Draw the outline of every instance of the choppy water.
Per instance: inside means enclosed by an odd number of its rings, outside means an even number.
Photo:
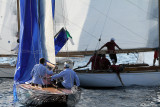
[[[80,101],[74,106],[77,107],[160,107],[160,87],[147,87],[133,86],[131,87],[124,87],[126,88],[120,87],[114,88],[96,89],[86,89],[82,88],[82,92]],[[13,100],[12,88],[13,84],[13,79],[3,78],[1,78],[0,81],[0,107],[22,107],[24,106],[16,102],[15,106],[12,102]],[[52,106],[54,106],[53,104]]]
[[[137,86],[134,86],[130,87],[121,87],[113,88],[93,89],[88,89],[82,88],[82,92],[80,101],[74,106],[77,107],[160,107],[160,88],[159,86],[155,87],[145,87]],[[13,79],[5,78],[0,78],[0,107],[22,107],[24,106],[18,103],[14,104],[13,103]],[[137,55],[132,54],[128,56],[126,55],[118,55],[118,63],[135,63],[137,60]],[[84,59],[74,59],[76,68],[78,66],[82,66],[88,62],[88,59],[91,57],[87,57]],[[3,62],[5,62],[9,59],[3,59]],[[2,62],[2,58],[0,61],[1,62]],[[152,62],[152,59],[149,60]],[[149,56],[152,57],[153,55]]]

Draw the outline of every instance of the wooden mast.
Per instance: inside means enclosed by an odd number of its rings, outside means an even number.
[[[160,0],[158,0],[158,4],[159,12],[159,21],[158,19],[159,23],[158,22],[159,25],[159,67],[160,65]]]
[[[20,13],[19,8],[19,0],[17,0],[17,16],[18,28],[18,35],[17,35],[19,39],[20,27],[20,16],[19,11]]]
[[[18,28],[18,37],[19,39],[20,27],[20,20],[19,7],[19,0],[17,0],[17,16]]]

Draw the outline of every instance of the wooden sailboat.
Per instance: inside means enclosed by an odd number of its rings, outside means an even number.
[[[18,90],[18,94],[19,102],[24,105],[31,106],[44,105],[48,105],[53,104],[54,106],[59,105],[63,105],[72,106],[76,104],[80,98],[80,91],[76,92],[78,91],[67,89],[62,88],[48,87],[44,88],[37,86],[31,86],[30,84],[26,85],[28,84],[21,84],[17,86]]]
[[[81,92],[75,88],[70,89],[58,88],[54,85],[53,87],[42,87],[37,85],[33,86],[32,85],[27,83],[32,79],[30,72],[35,64],[39,63],[39,58],[43,57],[51,63],[47,63],[48,66],[54,66],[55,68],[55,51],[54,47],[53,26],[53,18],[52,14],[54,6],[54,5],[51,4],[54,3],[54,0],[38,0],[40,1],[34,0],[21,0],[20,3],[21,15],[20,20],[21,18],[20,41],[20,45],[17,62],[15,75],[14,78],[14,94],[15,100],[17,100],[24,105],[30,106],[34,106],[52,104],[65,105],[74,106],[80,98]],[[17,98],[18,95],[18,100]]]
[[[75,41],[75,45],[72,45],[69,41],[61,50],[56,56],[63,57],[68,56],[72,57],[77,56],[93,55],[94,51],[97,50],[112,37],[116,38],[116,43],[123,49],[119,51],[117,49],[116,53],[133,53],[154,51],[159,45],[159,38],[160,40],[159,33],[159,0],[144,1],[140,0],[136,1],[122,0],[118,1],[114,0],[98,1],[94,1],[90,0],[86,1],[79,1],[69,0],[66,2],[62,0],[62,8],[60,9],[55,8],[55,16],[57,12],[57,20],[56,22],[55,20],[57,31],[63,26],[69,31],[73,38],[73,41]],[[150,66],[140,65],[135,64],[135,66],[126,67],[122,73],[119,73],[124,86],[139,85],[144,86],[155,86],[160,85],[160,78],[159,66]],[[122,86],[121,81],[115,73],[108,73],[107,71],[103,71],[97,70],[99,71],[79,70],[76,70],[81,82],[81,86],[88,87],[111,87]],[[102,50],[101,53],[107,54],[105,50]],[[58,21],[58,19],[60,17],[64,18]],[[61,14],[60,11],[64,11]],[[140,4],[145,4],[143,6]]]

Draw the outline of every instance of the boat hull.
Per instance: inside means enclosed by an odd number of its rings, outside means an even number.
[[[116,73],[77,73],[78,77],[79,77],[81,86],[84,87],[115,87],[122,86],[122,85]],[[120,76],[122,81],[125,87],[126,86],[138,85],[141,86],[156,86],[160,85],[160,72],[144,72],[142,73],[120,73]]]
[[[68,106],[75,105],[77,103],[80,98],[80,94],[81,94],[79,91],[75,93],[70,90],[64,89],[57,89],[53,87],[47,88],[43,88],[35,86],[33,86],[25,84],[21,84],[17,86],[17,89],[18,101],[22,104],[26,106],[29,106],[48,105],[52,104],[60,106],[61,105],[70,105]]]

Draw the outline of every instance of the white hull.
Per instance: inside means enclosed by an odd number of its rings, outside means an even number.
[[[8,67],[6,68],[5,66],[4,68],[0,68],[0,78],[7,78],[5,77],[9,78],[13,78],[14,76],[15,71],[15,67]]]
[[[112,73],[77,73],[80,80],[80,83],[82,87],[115,87],[122,86],[122,85],[117,75],[118,74]],[[130,86],[134,85],[145,86],[156,86],[160,85],[160,72],[145,72],[143,73],[121,73],[120,76],[124,84],[124,86]]]

